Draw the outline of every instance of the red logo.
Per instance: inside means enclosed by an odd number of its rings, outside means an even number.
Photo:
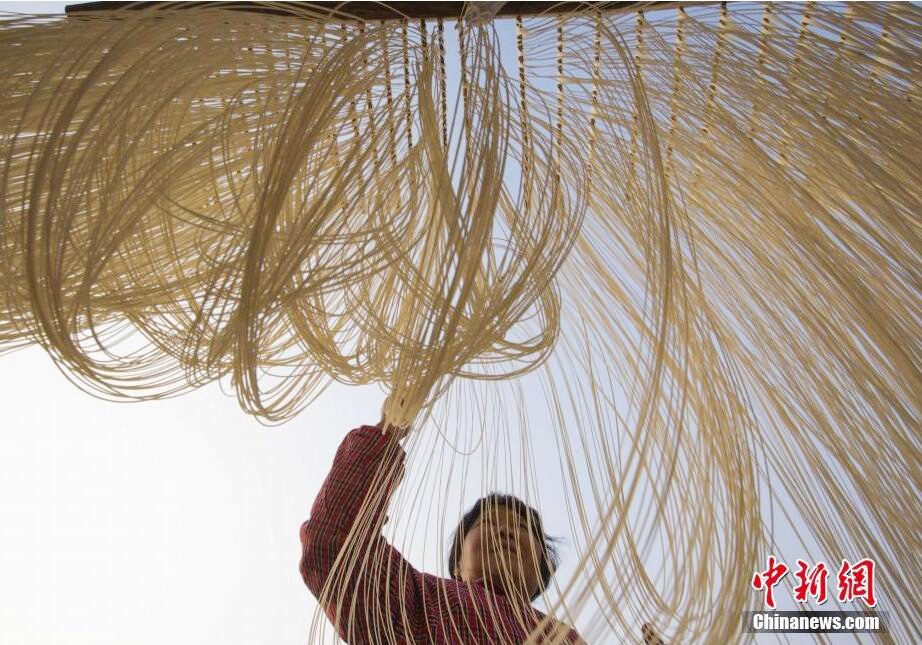
[[[755,573],[752,580],[752,587],[757,590],[765,590],[765,602],[769,608],[775,608],[773,589],[788,572],[788,568],[784,563],[776,562],[774,556],[768,557],[768,568],[764,571]]]
[[[874,576],[875,562],[868,557],[853,564],[843,558],[837,577],[837,599],[841,602],[851,602],[861,598],[868,607],[875,607]],[[813,566],[803,560],[797,559],[798,569],[793,573],[798,583],[793,587],[794,601],[805,604],[811,597],[820,605],[826,602],[828,594],[827,585],[830,571],[824,562],[820,562]],[[776,607],[774,589],[789,571],[788,567],[773,556],[769,556],[766,569],[755,573],[751,582],[752,589],[765,592],[764,601],[767,607],[772,609]]]
[[[843,559],[838,575],[838,601],[852,601],[859,598],[863,599],[868,607],[874,607],[876,603],[874,592],[874,571],[875,563],[870,559],[865,558],[851,566],[847,560]]]
[[[807,595],[812,596],[817,600],[817,604],[822,604],[826,602],[827,598],[827,580],[829,572],[824,562],[818,563],[815,567],[811,569],[806,561],[798,559],[797,562],[799,568],[795,573],[796,578],[799,580],[799,584],[794,587],[794,597],[796,601],[802,603],[807,602]]]

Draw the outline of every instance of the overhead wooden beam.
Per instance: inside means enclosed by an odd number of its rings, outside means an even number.
[[[318,1],[314,2],[275,2],[268,4],[257,2],[223,2],[219,5],[225,9],[283,16],[297,16],[299,12],[306,9],[321,13],[328,12],[333,20],[367,20],[432,19],[436,18],[457,19],[462,15],[465,2],[342,2]],[[533,16],[547,14],[571,13],[592,8],[608,12],[630,11],[640,9],[659,9],[667,5],[676,6],[677,2],[536,2],[527,1],[523,2],[506,2],[496,13],[496,17]],[[88,16],[95,12],[119,10],[144,10],[158,7],[176,9],[215,8],[216,2],[87,2],[65,6],[67,16]]]

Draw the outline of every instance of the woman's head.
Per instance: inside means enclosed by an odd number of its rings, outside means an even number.
[[[534,600],[548,585],[557,565],[557,554],[550,538],[544,534],[540,518],[536,510],[525,504],[522,500],[510,495],[491,494],[477,501],[461,520],[452,538],[448,561],[449,570],[454,578],[467,581],[482,580],[495,589]]]

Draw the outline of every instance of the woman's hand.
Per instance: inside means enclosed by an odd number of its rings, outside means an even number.
[[[381,412],[382,416],[378,426],[384,434],[394,437],[397,442],[402,441],[410,433],[411,429],[409,425],[402,427],[388,422],[385,412],[389,408],[390,397],[387,398],[382,406]],[[399,402],[401,408],[404,403],[404,399],[401,398]]]
[[[385,417],[382,417],[378,425],[382,430],[385,435],[392,436],[397,442],[401,441],[411,432],[411,426],[399,427],[392,424],[388,423]]]

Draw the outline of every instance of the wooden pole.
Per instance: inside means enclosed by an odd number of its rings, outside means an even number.
[[[216,8],[284,16],[296,16],[303,10],[329,14],[330,18],[337,21],[361,20],[368,21],[376,20],[425,19],[458,19],[462,14],[465,2],[340,2],[319,1],[315,2],[274,2],[270,4],[255,2],[88,2],[65,6],[67,16],[87,17],[94,12],[121,10],[144,10],[158,7],[175,9]],[[496,17],[552,15],[582,11],[593,8],[607,12],[618,12],[642,9],[656,9],[682,4],[675,2],[637,2],[627,1],[605,2],[525,2],[507,2],[496,12]]]

